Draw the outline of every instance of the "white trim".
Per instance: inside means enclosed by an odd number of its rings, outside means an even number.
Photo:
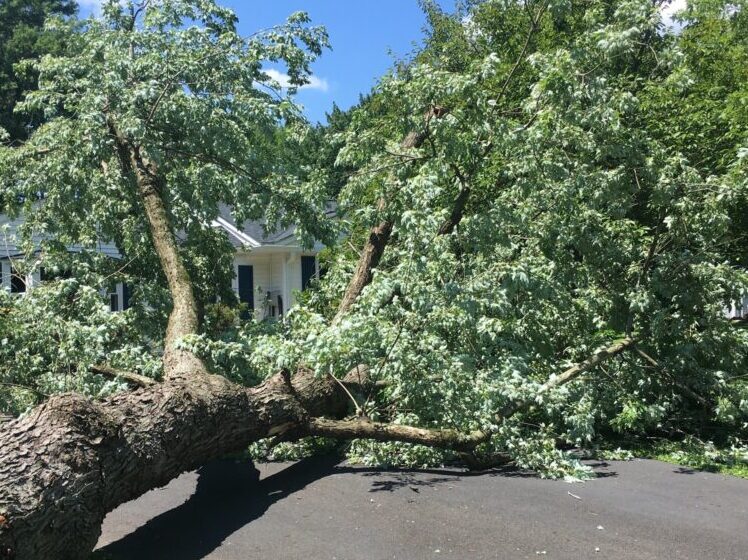
[[[288,245],[278,245],[264,244],[252,249],[251,254],[254,255],[266,253],[272,254],[287,253],[298,253],[300,249],[298,246]]]
[[[0,263],[0,287],[10,290],[10,262],[3,260]]]
[[[241,231],[222,217],[218,216],[213,222],[213,227],[222,227],[246,245],[255,248],[260,247],[261,243],[245,233]]]
[[[290,268],[292,262],[297,253],[290,251],[283,259],[283,299],[284,315],[288,313],[294,302],[292,302],[291,273]]]

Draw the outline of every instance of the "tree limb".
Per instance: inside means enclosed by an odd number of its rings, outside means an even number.
[[[379,264],[390,238],[394,224],[394,220],[390,218],[385,218],[371,229],[368,237],[360,254],[356,269],[340,302],[335,315],[332,321],[332,325],[337,325],[348,312],[366,286],[371,283],[373,276],[373,271]],[[429,134],[429,125],[432,118],[440,118],[448,112],[445,108],[433,105],[425,115],[426,123],[424,130],[419,132],[413,131],[407,134],[401,143],[402,149],[416,149],[421,147]],[[377,203],[377,210],[381,213],[386,211],[387,204],[385,198],[380,198]]]
[[[710,404],[707,399],[697,393],[686,384],[671,375],[670,376],[676,388],[693,401],[696,402],[705,408],[709,408]],[[667,373],[664,367],[654,358],[637,346],[635,348],[636,353],[652,366],[659,370]]]
[[[461,186],[460,191],[455,199],[453,203],[452,210],[449,217],[444,221],[439,230],[439,235],[447,235],[451,234],[461,221],[469,198],[471,194],[471,190],[465,177],[457,166],[453,164],[453,168]]]
[[[453,450],[464,453],[470,453],[479,445],[488,441],[495,432],[488,430],[479,430],[468,432],[450,429],[433,429],[386,423],[380,423],[363,420],[348,420],[340,421],[317,418],[310,418],[307,424],[308,434],[345,439],[361,438],[382,441],[399,441]],[[599,350],[589,358],[569,368],[560,374],[552,377],[536,391],[532,397],[513,402],[495,415],[495,421],[500,424],[514,415],[529,408],[537,402],[538,397],[577,378],[583,373],[608,360],[624,351],[633,348],[637,340],[627,337]]]
[[[168,321],[164,344],[164,353],[163,360],[165,377],[203,373],[208,373],[204,364],[196,355],[191,352],[177,348],[176,344],[186,335],[197,334],[199,329],[199,319],[198,308],[190,278],[178,249],[173,227],[169,218],[164,199],[164,184],[157,165],[143,154],[139,146],[133,144],[119,132],[114,121],[108,120],[108,126],[114,138],[123,172],[133,175],[149,226],[152,242],[167,282],[173,305]]]
[[[454,450],[459,451],[470,451],[483,441],[484,432],[478,431],[467,433],[449,429],[442,430],[436,429],[428,429],[396,424],[372,422],[364,420],[348,420],[338,421],[321,418],[310,418],[308,424],[308,433],[313,435],[343,439],[353,439],[357,438],[370,439],[378,441],[398,441]]]

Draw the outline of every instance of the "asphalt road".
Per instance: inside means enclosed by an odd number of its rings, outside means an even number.
[[[169,484],[115,510],[106,518],[96,558],[116,560],[240,560],[519,559],[649,559],[748,560],[748,480],[701,472],[654,461],[595,463],[600,478],[581,484],[542,480],[525,473],[507,470],[474,475],[459,470],[385,471],[335,464],[331,459],[321,458],[290,464],[261,465],[258,472],[251,464],[221,461],[184,475]]]

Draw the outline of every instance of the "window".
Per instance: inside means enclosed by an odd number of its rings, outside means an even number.
[[[11,279],[10,277],[11,291],[13,293],[26,293],[26,277],[15,269],[14,267],[11,267]]]
[[[115,312],[120,311],[119,300],[119,296],[117,288],[118,284],[114,284],[109,287],[107,291],[107,295],[109,300],[110,311]]]
[[[40,267],[39,273],[41,282],[62,279],[67,279],[72,278],[72,272],[70,269],[57,267]]]
[[[110,304],[110,310],[113,312],[119,311],[119,298],[118,294],[115,292],[109,294]]]
[[[130,308],[131,289],[129,284],[123,282],[122,310],[126,310]]]

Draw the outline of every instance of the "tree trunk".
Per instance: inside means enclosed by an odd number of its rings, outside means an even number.
[[[450,449],[466,454],[491,437],[491,432],[476,431],[472,433],[355,421],[326,420],[320,417],[343,418],[351,401],[343,386],[368,383],[359,378],[360,368],[354,368],[342,383],[329,376],[317,378],[307,370],[293,376],[278,374],[256,388],[243,388],[221,377],[199,373],[193,376],[172,378],[162,383],[97,402],[72,394],[54,397],[24,418],[6,424],[0,436],[0,559],[32,560],[43,559],[75,560],[85,558],[97,541],[105,514],[120,504],[164,484],[182,472],[268,436],[292,434],[295,438],[310,434],[339,438],[370,438],[382,441],[396,440]],[[536,391],[537,395],[570,381],[636,344],[633,339],[624,339],[598,351],[593,356],[549,380]],[[497,416],[498,423],[535,403],[532,398],[514,404]]]
[[[188,380],[180,378],[97,402],[72,394],[54,397],[24,418],[5,424],[0,435],[0,558],[22,560],[69,560],[86,558],[96,545],[104,515],[117,506],[169,481],[181,473],[227,453],[242,449],[255,440],[306,426],[308,415],[344,417],[349,399],[338,383],[329,378],[315,378],[311,372],[301,372],[291,381],[280,373],[259,386],[247,389],[214,375],[196,375]]]

